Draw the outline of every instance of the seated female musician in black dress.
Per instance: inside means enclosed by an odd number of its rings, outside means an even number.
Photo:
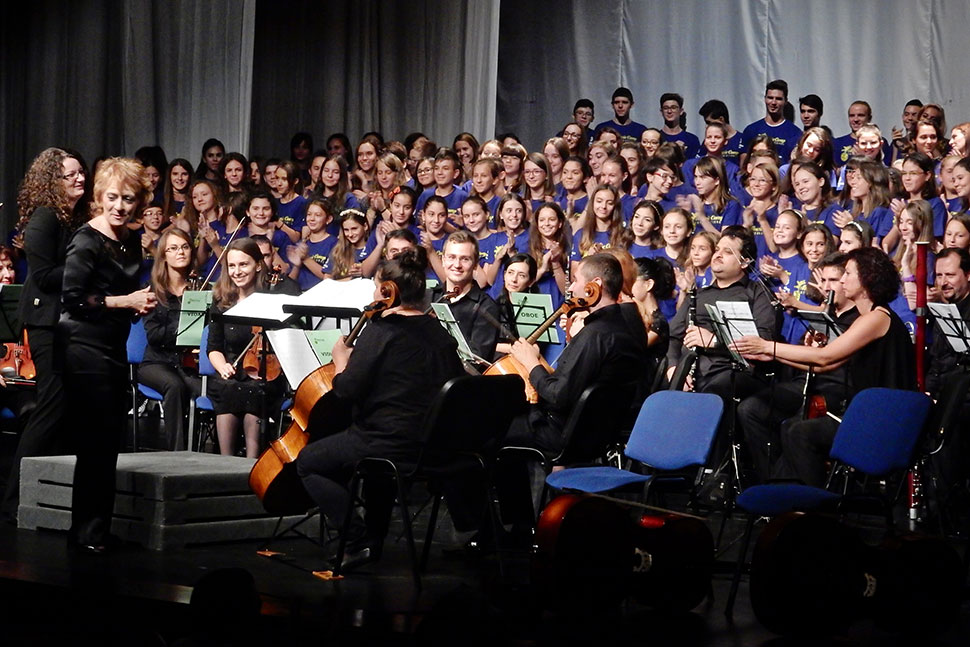
[[[247,458],[256,458],[259,454],[260,417],[263,410],[272,412],[278,407],[283,384],[279,379],[266,382],[249,377],[243,369],[241,356],[253,338],[254,333],[251,326],[230,323],[219,317],[222,313],[257,291],[266,291],[266,268],[257,243],[247,237],[229,243],[222,261],[222,271],[214,289],[208,336],[208,356],[217,374],[208,383],[207,394],[212,400],[216,416],[216,428],[221,455],[234,455],[236,438],[241,424],[244,432]]]
[[[877,387],[912,389],[916,387],[913,346],[906,326],[887,305],[900,292],[899,274],[890,258],[878,248],[865,247],[849,252],[841,282],[847,298],[855,303],[860,315],[842,335],[823,347],[815,347],[778,343],[757,337],[746,336],[736,340],[735,347],[747,359],[766,361],[775,358],[786,364],[804,370],[811,366],[818,372],[825,372],[846,364],[848,377],[846,406],[854,394],[866,388]],[[796,478],[809,485],[822,487],[825,480],[825,462],[839,424],[828,415],[817,418],[799,421],[781,430],[781,455],[774,467],[773,476],[780,478]]]
[[[55,339],[55,353],[63,359],[66,402],[76,436],[77,458],[73,483],[72,525],[68,541],[90,551],[103,552],[110,544],[109,532],[114,500],[115,470],[119,448],[126,426],[128,400],[126,396],[128,379],[126,345],[132,316],[146,314],[155,307],[156,298],[148,288],[137,290],[142,248],[137,236],[127,225],[151,200],[150,184],[142,166],[133,159],[111,158],[101,162],[94,180],[93,218],[75,233],[68,247],[63,277],[63,309]]]
[[[333,527],[343,527],[349,493],[347,489],[355,464],[364,457],[375,456],[398,460],[414,460],[421,446],[418,436],[426,410],[442,386],[450,379],[463,374],[455,342],[435,319],[424,314],[426,264],[422,250],[407,250],[392,260],[383,260],[377,271],[377,281],[393,281],[398,289],[401,302],[370,321],[359,336],[354,349],[346,348],[342,338],[333,347],[333,361],[336,371],[332,389],[337,398],[354,403],[353,422],[345,431],[313,441],[298,456],[297,469],[306,489]],[[365,480],[366,521],[354,518],[344,568],[376,560],[380,556],[393,501],[393,484],[373,478]],[[374,298],[382,298],[378,288]]]
[[[195,371],[191,371],[182,366],[181,349],[176,347],[181,311],[182,295],[189,286],[189,275],[194,265],[194,249],[189,235],[176,227],[170,227],[159,238],[156,257],[151,276],[151,288],[157,299],[157,306],[145,319],[144,325],[148,342],[143,361],[138,370],[138,381],[162,394],[163,398],[162,406],[166,431],[166,445],[169,450],[178,451],[186,449],[185,432],[189,399],[201,394],[201,380]]]

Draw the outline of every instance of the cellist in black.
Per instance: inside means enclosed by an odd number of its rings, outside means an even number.
[[[297,470],[306,489],[333,527],[343,527],[349,494],[347,488],[357,461],[369,455],[404,460],[416,458],[421,445],[418,436],[424,416],[433,399],[447,381],[464,373],[457,352],[457,344],[435,319],[424,314],[426,257],[421,249],[404,251],[396,259],[383,261],[376,274],[377,282],[392,281],[397,285],[401,303],[374,318],[362,331],[354,348],[347,348],[342,337],[335,345],[332,356],[336,372],[332,391],[339,399],[353,404],[352,425],[342,432],[314,440],[302,450],[297,460]],[[364,481],[367,519],[352,519],[348,548],[342,565],[345,570],[380,558],[393,501],[393,483],[371,478]]]

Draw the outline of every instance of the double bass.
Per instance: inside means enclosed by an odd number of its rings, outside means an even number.
[[[325,397],[331,392],[336,371],[334,364],[330,362],[313,371],[302,380],[295,393],[290,413],[292,420],[287,432],[272,442],[255,463],[249,475],[249,486],[261,501],[267,512],[276,515],[300,514],[314,505],[296,473],[294,464],[299,454],[309,441],[309,428],[323,422],[328,416],[337,415],[324,404],[329,399]],[[365,325],[371,318],[399,304],[398,286],[391,281],[383,281],[379,286],[382,297],[364,308],[361,316],[343,343],[350,348]]]
[[[569,298],[529,336],[526,340],[529,344],[535,344],[545,331],[553,325],[563,313],[568,316],[580,311],[587,310],[595,306],[600,301],[601,289],[599,283],[590,282],[585,285],[584,295]],[[533,405],[538,402],[538,394],[530,382],[528,373],[522,365],[510,355],[506,355],[495,362],[485,370],[484,375],[519,375],[525,383],[526,400]],[[540,364],[548,372],[553,372],[551,367],[540,355]]]

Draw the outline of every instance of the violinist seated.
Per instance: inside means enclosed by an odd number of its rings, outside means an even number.
[[[801,418],[800,413],[804,405],[803,394],[807,377],[804,372],[799,371],[791,378],[780,382],[744,399],[738,407],[738,423],[758,481],[763,482],[770,478],[772,462],[778,458],[782,425]],[[846,254],[834,253],[822,259],[819,264],[822,282],[819,288],[823,294],[832,294],[832,316],[840,330],[847,330],[859,315],[854,303],[846,297],[841,281],[845,268]],[[813,388],[809,395],[820,395],[824,398],[827,411],[837,412],[845,408],[840,403],[845,399],[847,386],[845,368],[839,367],[832,371],[816,374],[812,380]],[[806,335],[806,344],[817,346],[828,341],[817,338],[809,331]]]
[[[257,234],[250,238],[257,243],[263,256],[263,261],[266,271],[268,292],[296,296],[300,295],[302,291],[296,279],[291,276],[292,273],[298,273],[299,268],[291,268],[290,275],[283,269],[289,265],[284,263],[266,235]]]
[[[455,342],[435,319],[424,314],[426,258],[423,249],[402,252],[395,260],[383,260],[376,273],[376,281],[393,281],[398,290],[400,303],[371,319],[360,335],[353,349],[347,347],[342,337],[333,347],[333,360],[336,376],[333,380],[333,393],[339,400],[353,403],[352,424],[344,431],[317,439],[313,429],[308,429],[312,440],[297,457],[297,470],[306,489],[332,527],[343,527],[349,494],[347,488],[358,460],[369,456],[408,461],[415,461],[422,445],[418,437],[428,407],[446,382],[463,373]],[[342,567],[348,568],[375,560],[380,556],[394,497],[394,482],[371,477],[364,480],[366,519],[355,517],[351,520],[348,550]],[[381,298],[379,287],[375,298]]]
[[[499,310],[494,300],[481,290],[473,276],[478,266],[479,250],[477,239],[467,231],[459,230],[449,235],[444,245],[442,259],[445,276],[445,284],[434,289],[431,296],[432,302],[441,301],[446,293],[457,291],[456,296],[443,299],[449,306],[461,331],[473,353],[487,362],[493,361],[499,336]]]
[[[668,353],[668,379],[673,375],[685,347],[699,349],[693,384],[686,385],[694,391],[716,393],[726,402],[733,397],[743,398],[759,391],[768,384],[767,374],[773,362],[752,362],[750,369],[736,372],[732,379],[734,364],[727,350],[719,347],[713,324],[705,306],[719,302],[743,301],[749,304],[759,336],[768,340],[777,340],[781,322],[780,315],[774,308],[768,291],[759,283],[748,278],[757,250],[753,234],[744,226],[727,226],[722,232],[711,261],[711,268],[714,280],[708,287],[696,289],[696,312],[692,313],[691,300],[686,299],[670,322],[670,341]]]
[[[138,370],[138,381],[163,395],[162,406],[165,427],[166,449],[173,451],[186,450],[186,425],[190,399],[201,395],[202,382],[196,371],[183,366],[183,354],[190,351],[176,347],[180,319],[182,294],[189,288],[189,277],[194,265],[195,253],[190,236],[180,229],[171,226],[159,238],[158,250],[151,276],[151,286],[157,300],[156,308],[144,318],[145,333],[148,341],[143,360]]]
[[[16,384],[17,378],[32,379],[35,375],[28,344],[26,340],[23,344],[11,343],[0,344],[0,350],[3,356],[0,362],[0,409],[6,408],[13,412],[16,419],[17,432],[26,424],[26,418],[35,406],[35,390],[33,386],[20,386]],[[10,249],[0,244],[0,285],[11,285],[15,283],[16,273]],[[9,384],[4,378],[11,380]]]
[[[551,455],[559,454],[563,448],[562,430],[575,402],[586,388],[595,383],[613,384],[625,388],[640,383],[647,374],[647,333],[635,303],[618,304],[623,284],[623,276],[620,262],[608,253],[598,253],[584,258],[579,264],[569,291],[576,295],[584,294],[587,283],[598,283],[601,289],[600,300],[591,307],[581,331],[575,334],[559,358],[557,369],[551,373],[541,366],[539,349],[521,338],[512,345],[511,354],[525,369],[539,396],[539,402],[529,413],[515,419],[504,444],[535,447]]]
[[[267,271],[263,256],[256,242],[250,238],[240,238],[229,244],[222,261],[222,270],[214,290],[209,326],[208,355],[216,374],[208,382],[207,393],[212,401],[216,417],[216,430],[221,455],[234,455],[236,439],[241,426],[245,437],[245,453],[248,458],[258,458],[260,446],[259,430],[264,403],[266,412],[278,410],[284,387],[282,379],[260,380],[258,374],[250,375],[244,370],[242,356],[254,338],[254,332],[251,326],[232,323],[218,316],[254,292],[269,291],[266,279]]]

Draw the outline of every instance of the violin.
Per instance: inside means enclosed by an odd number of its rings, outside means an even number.
[[[282,371],[281,366],[277,357],[264,338],[262,326],[253,326],[251,330],[253,337],[248,345],[246,350],[241,356],[243,369],[250,378],[256,380],[261,380],[264,376],[268,382],[277,379]],[[263,365],[265,365],[265,373],[263,373]]]
[[[292,423],[284,434],[270,444],[254,465],[249,476],[249,485],[269,514],[280,515],[305,513],[313,504],[296,472],[295,465],[296,458],[309,441],[309,428],[325,425],[340,414],[327,405],[326,395],[331,392],[336,371],[332,362],[317,368],[303,379],[295,392],[291,412]],[[399,304],[399,295],[397,285],[391,281],[383,281],[379,286],[382,297],[363,309],[362,315],[343,342],[348,347],[352,347],[356,338],[370,318]]]
[[[530,344],[535,344],[547,329],[552,326],[561,315],[565,314],[569,317],[580,311],[588,310],[593,307],[599,302],[601,295],[601,288],[599,284],[594,282],[590,282],[585,285],[584,295],[569,298],[541,324],[535,330],[526,340]],[[506,355],[487,368],[483,375],[502,375],[515,374],[520,376],[524,382],[527,401],[533,404],[538,403],[538,394],[530,382],[528,373],[522,365],[511,355]],[[540,356],[540,364],[549,374],[554,369]]]
[[[26,380],[33,380],[36,376],[36,369],[29,350],[27,330],[23,330],[22,342],[7,344],[0,344],[0,350],[4,354],[0,359],[0,368],[13,368],[16,377]]]
[[[283,279],[284,275],[282,266],[276,265],[267,275],[267,282],[270,286],[274,286],[280,283]]]

